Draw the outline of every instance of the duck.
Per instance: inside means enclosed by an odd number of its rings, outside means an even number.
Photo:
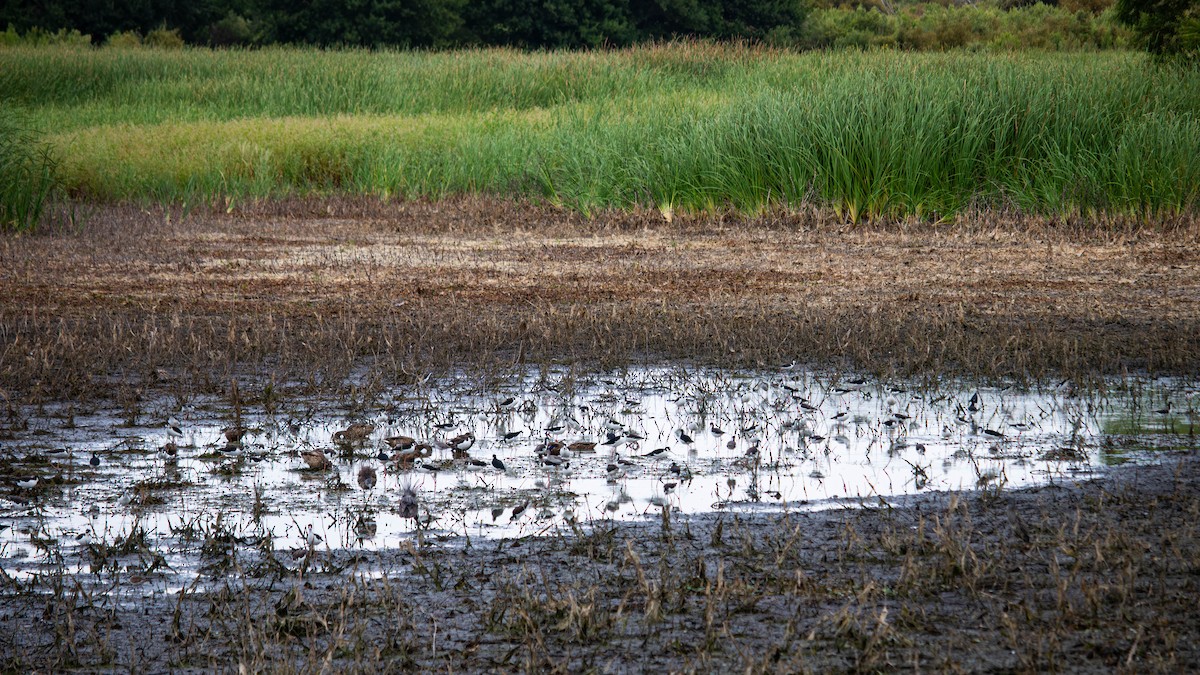
[[[567,447],[568,450],[573,453],[590,453],[595,452],[597,443],[593,441],[585,441],[581,440],[570,443]]]
[[[240,444],[243,438],[246,434],[248,430],[246,428],[239,425],[234,425],[221,430],[224,436],[228,445]]]
[[[301,451],[300,455],[309,469],[318,471],[325,470],[332,468],[332,463],[321,449],[317,449]]]
[[[349,443],[360,442],[366,439],[376,428],[375,424],[371,423],[355,423],[350,425],[345,429],[335,432],[332,437],[334,442],[341,443]]]

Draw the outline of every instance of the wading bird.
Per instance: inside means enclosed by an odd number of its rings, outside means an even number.
[[[401,495],[398,508],[399,514],[402,518],[413,519],[417,519],[419,510],[416,491],[412,484],[406,481],[401,486]]]
[[[465,453],[474,445],[476,438],[472,432],[467,432],[449,440],[449,444],[454,452],[456,457],[459,457],[459,453]]]
[[[393,450],[409,450],[415,445],[416,441],[414,438],[402,435],[400,436],[392,436],[384,439],[385,443]]]
[[[370,490],[376,485],[377,479],[376,470],[372,467],[364,465],[360,469],[357,476],[357,480],[360,487],[364,490]]]
[[[426,458],[432,456],[432,447],[426,443],[417,443],[412,449],[402,452],[396,453],[393,457],[393,461],[399,469],[409,469],[413,467],[415,461],[422,458]]]

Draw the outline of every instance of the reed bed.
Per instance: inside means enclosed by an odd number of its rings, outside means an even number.
[[[689,42],[598,52],[521,53],[499,49],[435,53],[294,50],[212,51],[103,50],[19,47],[0,50],[0,88],[4,104],[27,114],[55,147],[61,179],[76,196],[97,200],[236,204],[255,197],[341,193],[411,198],[476,193],[534,198],[589,213],[607,207],[652,207],[667,213],[735,209],[749,213],[810,202],[831,208],[848,221],[905,215],[935,220],[972,208],[1016,208],[1041,215],[1118,213],[1149,219],[1194,212],[1200,188],[1200,68],[1159,67],[1135,53],[1011,54],[864,52],[803,53]]]

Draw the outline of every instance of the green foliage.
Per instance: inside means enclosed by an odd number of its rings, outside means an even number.
[[[1111,13],[1097,15],[1039,3],[1006,11],[986,6],[947,7],[936,3],[922,3],[903,6],[898,12],[890,14],[860,6],[852,9],[825,9],[813,11],[799,38],[799,45],[808,48],[850,47],[863,48],[884,46],[918,50],[939,50],[962,48],[1074,50],[1114,48],[1128,43],[1130,33],[1116,22]]]
[[[81,34],[78,30],[61,29],[54,32],[48,32],[36,27],[27,31],[22,35],[13,24],[9,23],[5,32],[0,33],[0,46],[10,46],[25,45],[34,46],[41,45],[80,46],[88,46],[92,43],[90,36]]]
[[[1190,53],[1200,50],[1200,37],[1196,37],[1200,29],[1197,25],[1200,21],[1200,0],[1117,0],[1117,17],[1123,22],[1132,27],[1150,52],[1161,56]]]
[[[46,208],[59,187],[56,175],[56,164],[48,147],[16,117],[9,113],[2,113],[0,117],[0,231],[32,231],[39,225]]]
[[[325,46],[354,46],[439,47],[451,45],[462,24],[461,10],[466,0],[357,0],[351,3],[340,0],[317,0],[300,4],[286,0],[258,0],[259,17],[266,27],[268,42],[303,43]]]
[[[161,49],[180,49],[185,45],[178,29],[169,29],[164,25],[151,31],[147,34],[143,41],[146,46]]]
[[[528,53],[494,50],[429,53],[272,49],[255,51],[63,50],[48,47],[0,50],[0,105],[25,112],[51,144],[70,192],[104,200],[141,199],[177,201],[330,191],[432,197],[467,191],[532,196],[587,209],[637,204],[686,209],[756,209],[810,199],[840,209],[850,218],[913,214],[936,218],[972,205],[1014,206],[1038,213],[1112,212],[1144,214],[1195,210],[1200,193],[1200,70],[1158,68],[1142,54],[1115,52],[1087,54],[926,54],[889,51],[798,54],[746,46],[691,42],[618,51]]]
[[[141,35],[135,31],[120,31],[109,35],[104,42],[105,46],[118,49],[127,49],[141,47],[143,43]]]
[[[261,29],[253,22],[237,12],[230,10],[224,17],[208,26],[204,33],[203,41],[212,46],[246,46],[259,42]]]

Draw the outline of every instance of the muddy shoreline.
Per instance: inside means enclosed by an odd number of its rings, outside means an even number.
[[[0,387],[8,397],[35,401],[130,394],[168,378],[168,388],[219,391],[238,373],[309,383],[314,390],[337,391],[356,368],[392,385],[453,367],[496,368],[517,364],[576,363],[610,367],[631,363],[685,360],[725,367],[759,367],[796,361],[882,375],[949,374],[1028,381],[1137,373],[1195,375],[1200,369],[1200,228],[1188,217],[1169,223],[1035,219],[1000,213],[965,214],[952,224],[895,222],[848,226],[828,213],[801,211],[750,218],[727,215],[665,217],[655,211],[598,213],[586,218],[569,210],[488,198],[463,198],[434,203],[332,199],[255,204],[231,212],[123,206],[93,207],[83,231],[0,239]]]
[[[329,199],[256,204],[231,212],[96,206],[84,231],[0,238],[0,408],[7,443],[29,409],[67,407],[57,425],[101,401],[143,418],[149,401],[168,399],[178,408],[199,395],[223,396],[232,408],[270,409],[288,396],[327,396],[353,417],[377,405],[387,392],[459,369],[499,383],[515,373],[670,362],[771,370],[790,362],[869,377],[1073,382],[1103,390],[1107,377],[1200,374],[1200,229],[1191,217],[1167,224],[1039,220],[1004,214],[969,214],[953,224],[880,223],[850,227],[821,212],[667,218],[656,212],[580,214],[542,206],[475,197],[431,204]],[[884,670],[1177,672],[1200,670],[1200,540],[1200,461],[1187,433],[1157,438],[1148,463],[1032,489],[930,494],[830,511],[682,516],[668,511],[644,523],[590,522],[552,536],[478,541],[432,531],[401,549],[367,552],[323,548],[280,550],[229,539],[217,528],[202,543],[205,573],[181,591],[158,578],[153,552],[126,541],[127,556],[143,556],[137,571],[109,561],[100,574],[45,574],[37,582],[0,576],[0,669],[7,671],[293,671],[864,672]]]
[[[581,528],[578,534],[478,542],[430,537],[405,549],[374,553],[278,552],[291,573],[232,568],[208,592],[146,593],[130,605],[144,580],[126,579],[101,591],[71,580],[19,592],[7,583],[0,597],[0,653],[6,670],[316,670],[363,671],[390,670],[624,672],[653,669],[668,672],[801,672],[911,670],[1013,672],[1179,672],[1200,669],[1200,543],[1193,523],[1200,512],[1200,459],[1193,450],[1163,453],[1155,464],[1116,467],[1100,477],[1017,491],[926,494],[897,503],[811,513],[725,514]]]

